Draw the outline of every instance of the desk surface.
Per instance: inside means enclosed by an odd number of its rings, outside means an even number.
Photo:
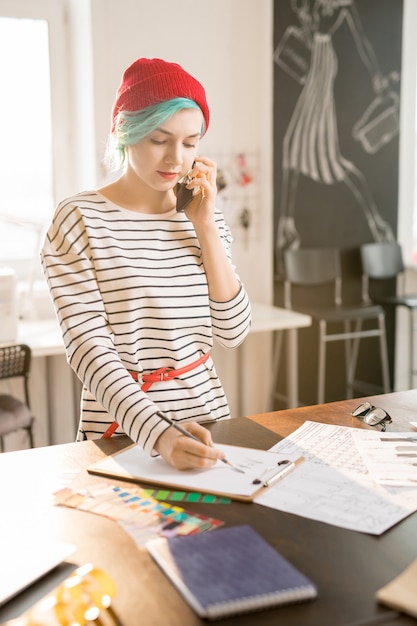
[[[409,422],[417,422],[417,390],[409,390],[360,398],[344,400],[318,405],[308,406],[249,416],[251,420],[273,431],[281,437],[285,437],[299,427],[307,420],[354,427],[359,428],[367,428],[361,421],[349,415],[362,401],[367,400],[387,411],[392,418],[392,423],[387,426],[387,431],[404,431],[413,430]]]
[[[18,327],[18,341],[29,345],[32,351],[32,356],[37,357],[41,357],[59,355],[65,355],[65,350],[61,332],[58,322],[56,318],[51,319],[31,320],[20,320]]]
[[[267,331],[282,330],[287,330],[310,326],[312,321],[309,315],[286,309],[269,305],[252,302],[252,318],[251,333]]]
[[[204,624],[180,597],[146,552],[135,548],[131,539],[116,523],[89,513],[52,506],[50,494],[77,471],[80,484],[88,477],[84,469],[91,463],[127,445],[129,441],[125,436],[109,440],[68,444],[0,455],[0,474],[11,478],[2,482],[3,501],[1,522],[3,535],[18,541],[19,531],[41,525],[52,535],[75,544],[77,549],[70,561],[77,564],[92,562],[108,571],[118,583],[118,593],[113,605],[122,626],[160,626],[192,626]],[[412,515],[379,537],[349,531],[257,505],[236,502],[232,504],[187,504],[187,508],[222,519],[229,525],[249,523],[283,554],[319,585],[319,598],[312,602],[269,610],[219,621],[218,624],[246,626],[281,624],[288,626],[335,626],[380,623],[401,625],[416,624],[411,618],[400,616],[375,603],[374,592],[395,576],[417,557],[417,514]],[[306,419],[310,419],[345,425],[357,425],[348,414],[358,400],[350,400],[321,406],[287,410],[245,418],[234,419],[213,425],[212,432],[216,441],[267,449]],[[59,583],[70,572],[65,564],[0,609],[0,622],[17,615]],[[378,404],[392,411],[394,422],[390,429],[405,428],[407,421],[416,419],[417,390],[375,397]],[[88,476],[89,481],[102,479]]]

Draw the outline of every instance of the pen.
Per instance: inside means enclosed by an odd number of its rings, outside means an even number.
[[[298,464],[304,460],[304,457],[301,457],[295,461],[291,461],[287,459],[281,460],[277,464],[272,470],[270,469],[265,470],[259,477],[252,480],[253,484],[260,484],[264,487],[269,487],[292,471],[296,466]]]
[[[202,441],[197,437],[182,427],[174,421],[164,414],[158,410],[157,415],[159,417],[185,436],[194,440],[202,444]],[[243,470],[235,466],[229,461],[225,458],[222,458],[219,460],[227,465],[233,470],[239,473],[245,473]]]

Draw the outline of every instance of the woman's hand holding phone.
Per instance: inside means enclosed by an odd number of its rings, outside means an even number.
[[[191,209],[198,209],[202,204],[206,200],[214,206],[214,202],[217,191],[216,183],[217,167],[215,163],[206,157],[200,157],[194,162],[190,171],[177,183],[175,191],[177,199],[176,208],[177,212],[184,212],[188,207]],[[191,204],[196,199],[195,206]],[[188,216],[192,219],[191,215]]]

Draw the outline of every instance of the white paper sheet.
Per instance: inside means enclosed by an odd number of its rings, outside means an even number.
[[[391,486],[415,487],[417,492],[417,435],[416,431],[404,432],[378,432],[361,430],[353,434],[354,441],[371,477],[380,484]]]
[[[355,531],[379,535],[417,509],[417,490],[410,492],[385,488],[372,480],[355,444],[353,436],[355,429],[306,421],[302,426],[271,449],[287,456],[304,456],[306,460],[283,480],[255,499],[257,503],[273,508]]]

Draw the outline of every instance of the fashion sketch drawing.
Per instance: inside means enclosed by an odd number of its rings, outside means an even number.
[[[343,156],[339,143],[337,116],[334,93],[334,84],[338,69],[338,62],[333,43],[333,37],[343,23],[347,23],[361,59],[369,72],[375,94],[375,103],[385,98],[390,88],[390,78],[382,76],[372,47],[363,30],[354,0],[291,0],[291,6],[298,19],[298,27],[290,26],[274,54],[274,61],[303,85],[284,137],[282,156],[282,182],[281,203],[277,237],[277,253],[281,254],[286,248],[298,248],[301,244],[295,218],[297,184],[301,174],[323,185],[342,183],[350,190],[354,202],[363,210],[372,238],[376,241],[388,241],[394,238],[391,226],[381,217],[364,175],[355,164]],[[378,132],[383,133],[380,143],[375,146],[364,145],[364,149],[370,153],[375,151],[397,132],[397,120],[391,121],[382,120]],[[353,136],[359,133],[358,128],[353,128]],[[394,108],[393,115],[398,115]],[[391,123],[392,128],[386,127]]]

